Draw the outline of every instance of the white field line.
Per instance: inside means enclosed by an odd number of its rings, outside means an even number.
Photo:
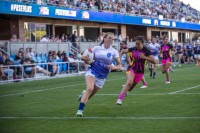
[[[184,89],[180,90],[168,93],[169,94],[174,94],[185,91],[189,90],[200,87],[200,85],[198,85],[196,86],[191,87]]]
[[[103,120],[185,120],[190,119],[195,120],[199,120],[200,118],[199,116],[193,117],[167,117],[157,116],[153,117],[146,116],[142,117],[0,117],[0,120],[9,119],[13,120],[14,119],[28,119],[43,120],[68,120],[75,119],[73,120],[80,119],[88,119]]]
[[[83,85],[86,83],[79,83],[81,84],[68,85],[64,86],[60,86],[52,88],[38,90],[25,92],[17,93],[9,93],[11,94],[0,95],[0,98],[3,97],[13,96],[26,94],[33,93],[41,92],[51,90],[62,88],[66,88],[76,86]],[[124,79],[124,77],[120,78],[118,78],[106,80],[106,82],[117,80],[122,79]],[[177,71],[181,71],[186,69],[190,69],[188,68],[182,68],[184,69],[175,70]],[[147,73],[146,75],[148,75]]]
[[[25,94],[34,93],[46,91],[51,90],[63,88],[66,88],[76,86],[84,85],[86,83],[79,83],[81,84],[68,85],[64,86],[60,86],[52,88],[38,90],[25,92],[18,93],[14,93],[2,95],[0,95],[0,99],[2,97],[14,96],[17,95],[21,95]],[[124,77],[120,78],[111,79],[107,80],[108,82],[111,81],[122,79],[124,79]]]
[[[137,93],[139,94],[135,93],[137,94],[128,94],[128,96],[153,96],[166,95],[171,95],[168,93],[160,93],[146,94],[141,94]],[[97,96],[117,96],[120,94],[94,94]],[[177,93],[175,94],[182,95],[200,95],[200,93]]]

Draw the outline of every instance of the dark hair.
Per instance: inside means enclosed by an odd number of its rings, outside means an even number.
[[[104,42],[104,38],[105,38],[109,35],[113,35],[114,37],[114,34],[110,32],[107,32],[104,36],[102,42],[100,43],[100,47]]]
[[[142,36],[137,36],[135,40],[137,40],[141,41],[142,44],[144,44],[144,37]]]
[[[168,39],[168,36],[164,36],[163,39],[164,41],[167,37]]]
[[[125,41],[120,41],[122,42],[120,44],[123,42],[126,46],[127,44],[127,42]]]

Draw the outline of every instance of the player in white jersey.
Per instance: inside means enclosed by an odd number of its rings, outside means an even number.
[[[111,46],[113,42],[114,34],[110,33],[106,33],[100,46],[96,46],[92,49],[94,54],[94,61],[91,65],[87,71],[85,76],[86,86],[86,90],[82,92],[83,93],[79,96],[80,102],[78,110],[76,114],[76,116],[83,116],[83,110],[85,106],[85,105],[90,98],[102,88],[108,75],[111,70],[121,70],[122,67],[121,64],[118,51]],[[82,55],[81,58],[83,61],[87,62],[89,59],[85,56]],[[115,59],[116,63],[116,66],[112,65],[112,63]]]
[[[152,54],[156,62],[157,63],[156,64],[155,64],[152,64],[152,69],[150,69],[150,77],[154,76],[152,77],[155,78],[156,74],[156,65],[157,64],[159,63],[159,60],[158,55],[160,48],[160,46],[157,42],[156,44],[156,39],[154,38],[152,38],[152,43],[150,43],[148,47]]]

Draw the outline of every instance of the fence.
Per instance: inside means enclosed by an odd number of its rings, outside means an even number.
[[[56,74],[57,75],[53,76],[49,73],[52,73],[53,72],[52,67],[50,70],[49,64],[51,63],[39,63],[23,65],[22,64],[18,65],[12,65],[4,66],[0,66],[0,73],[3,73],[3,79],[0,79],[0,84],[7,83],[23,81],[31,80],[46,79],[53,78],[66,77],[75,75],[79,75],[84,74],[87,69],[87,65],[82,61],[78,61],[76,62],[55,62],[54,65],[58,67],[57,68]],[[30,77],[30,75],[33,70],[33,77]],[[17,74],[17,71],[19,71],[21,72]],[[25,69],[27,68],[32,68],[30,69]],[[0,78],[2,78],[1,76]]]
[[[57,52],[58,50],[67,52],[71,52],[71,48],[72,46],[71,42],[54,43],[56,42],[49,43],[31,42],[32,43],[24,42],[8,42],[7,44],[6,42],[7,51],[10,55],[13,54],[17,54],[19,50],[19,49],[23,49],[25,53],[25,49],[28,48],[32,48],[32,51],[35,53],[39,53],[39,54],[43,53],[47,53],[51,50],[55,51]],[[99,42],[79,42],[79,47],[81,52],[87,48],[94,48],[92,47],[97,46],[101,43]],[[119,42],[114,42],[113,45],[114,46],[119,50],[120,47]],[[135,46],[135,42],[130,42],[129,41],[128,46],[131,47]]]

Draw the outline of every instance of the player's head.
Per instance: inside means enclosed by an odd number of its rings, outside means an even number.
[[[152,37],[152,43],[155,43],[156,42],[156,38],[154,37]]]
[[[137,36],[135,40],[136,40],[136,48],[138,49],[142,49],[144,44],[144,37],[142,36]]]
[[[122,41],[120,44],[120,49],[126,49],[127,48],[127,44],[126,41]]]
[[[164,36],[163,38],[163,42],[164,44],[168,44],[169,40],[168,36]]]
[[[110,32],[106,32],[108,33],[104,33],[106,34],[104,35],[103,40],[100,45],[104,44],[106,46],[110,46],[113,42],[114,38],[114,34]]]

